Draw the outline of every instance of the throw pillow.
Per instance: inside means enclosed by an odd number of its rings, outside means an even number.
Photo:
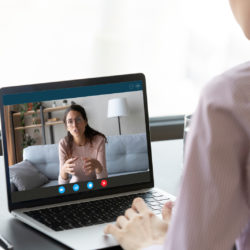
[[[10,179],[10,181],[14,183],[17,188],[18,191],[23,191],[32,189],[40,186],[48,182],[49,181],[47,177],[40,172],[39,172],[37,168],[27,160],[21,162],[9,167]]]

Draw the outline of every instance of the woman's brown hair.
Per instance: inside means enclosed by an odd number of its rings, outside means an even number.
[[[91,143],[96,135],[98,135],[102,136],[105,140],[106,143],[107,141],[107,140],[106,136],[98,131],[95,130],[89,126],[87,117],[85,109],[81,106],[76,104],[72,104],[65,112],[64,117],[63,121],[64,119],[65,126],[67,126],[67,122],[66,120],[67,116],[70,111],[76,111],[80,113],[82,117],[87,123],[84,134],[85,134],[86,139]],[[69,131],[68,130],[67,135],[65,138],[67,143],[67,152],[69,152],[68,156],[69,158],[72,157],[73,140],[73,136],[71,135]]]

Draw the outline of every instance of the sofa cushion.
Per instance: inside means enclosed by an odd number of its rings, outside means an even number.
[[[146,134],[135,134],[112,136],[107,136],[108,143],[106,145],[106,164],[108,176],[112,176],[121,174],[132,173],[148,170],[149,166],[148,160],[147,145]],[[28,160],[35,166],[45,175],[51,180],[57,180],[59,173],[59,163],[58,148],[58,144],[48,144],[46,145],[37,145],[28,147],[24,149],[23,156],[24,160]]]
[[[10,178],[11,183],[14,183],[18,191],[23,191],[32,189],[40,186],[48,182],[48,178],[40,172],[38,171],[36,167],[31,164],[28,160],[26,160],[12,166],[9,168]]]
[[[25,148],[23,152],[23,158],[24,160],[28,160],[34,165],[38,168],[38,170],[48,177],[48,178],[52,180],[54,179],[58,179],[59,171],[59,163],[58,148],[58,144],[48,144],[46,145],[36,145]]]
[[[148,170],[149,166],[148,160],[147,145],[146,134],[129,134],[131,135],[107,136],[108,143],[106,145],[106,162],[108,175],[112,175],[121,173],[132,172],[136,172]]]
[[[47,187],[54,186],[58,185],[58,179],[54,180],[52,180],[47,183],[41,187]]]

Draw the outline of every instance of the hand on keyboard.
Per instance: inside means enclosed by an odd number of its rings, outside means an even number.
[[[141,198],[135,198],[132,204],[132,207],[126,210],[124,216],[119,216],[116,221],[116,224],[110,224],[105,228],[104,232],[107,234],[112,234],[124,249],[139,249],[144,248],[150,246],[154,244],[163,244],[164,239],[166,235],[168,229],[168,225],[171,218],[173,203],[170,201],[166,203],[163,207],[162,212],[163,220],[156,216],[152,211]]]

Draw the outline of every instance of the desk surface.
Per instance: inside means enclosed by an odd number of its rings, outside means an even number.
[[[24,249],[28,250],[31,249],[38,249],[36,250],[45,249],[55,250],[62,249],[67,249],[66,247],[43,234],[15,219],[8,213],[7,208],[6,195],[4,187],[6,182],[3,179],[4,173],[3,168],[3,164],[1,161],[0,175],[2,179],[0,183],[0,233],[13,245],[15,250]],[[152,149],[154,172],[155,186],[160,188],[174,195],[177,195],[180,180],[182,165],[182,154],[183,144],[182,140],[173,140],[169,141],[153,142]]]

